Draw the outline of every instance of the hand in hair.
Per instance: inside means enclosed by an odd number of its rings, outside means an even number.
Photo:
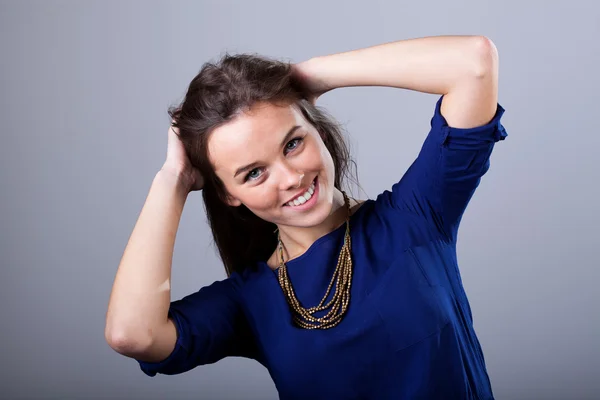
[[[318,65],[318,59],[310,59],[299,63],[292,65],[292,78],[304,94],[307,100],[314,104],[319,97],[332,89],[326,85],[326,83],[319,79],[315,69]]]
[[[197,191],[203,189],[204,181],[198,169],[193,167],[186,153],[184,146],[179,137],[178,127],[170,126],[168,132],[168,147],[166,160],[161,170],[174,175],[177,179],[181,181],[189,191]]]

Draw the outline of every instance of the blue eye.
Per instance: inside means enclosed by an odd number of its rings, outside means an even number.
[[[293,150],[299,146],[303,139],[301,138],[295,138],[286,144],[285,149],[289,151]]]
[[[255,180],[259,178],[260,176],[260,168],[255,168],[248,173],[245,178],[245,181],[250,180]]]
[[[251,181],[256,181],[262,177],[263,168],[255,168],[251,170],[246,174],[244,178],[244,182]],[[303,137],[298,137],[289,141],[285,146],[285,151],[286,153],[297,149],[303,141]]]

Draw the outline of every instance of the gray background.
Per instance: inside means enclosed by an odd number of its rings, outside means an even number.
[[[479,34],[489,36],[499,48],[501,69],[499,101],[507,110],[503,121],[510,137],[497,145],[490,168],[464,217],[459,244],[460,266],[497,399],[600,399],[600,335],[597,250],[600,243],[598,201],[600,133],[596,101],[600,87],[600,7],[591,1],[413,1],[409,2],[287,1],[112,1],[2,1],[0,8],[1,124],[0,165],[0,251],[1,391],[3,398],[133,398],[273,399],[278,396],[266,370],[253,360],[229,359],[177,376],[145,377],[134,361],[117,354],[104,342],[104,319],[113,277],[154,175],[166,157],[167,107],[178,102],[201,65],[225,52],[254,52],[296,62],[318,55],[329,54],[401,39],[442,34]],[[426,133],[437,96],[388,88],[344,88],[328,93],[319,101],[347,128],[366,196],[373,197],[399,179],[418,152]],[[174,300],[225,276],[212,245],[199,193],[192,193],[186,204],[175,248],[172,287]]]

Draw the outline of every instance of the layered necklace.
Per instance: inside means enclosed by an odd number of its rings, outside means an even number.
[[[350,206],[348,197],[344,191],[341,191],[344,197],[345,207],[347,212],[346,221],[346,227],[343,246],[340,252],[337,264],[331,280],[324,296],[318,305],[307,309],[303,307],[297,299],[288,275],[283,253],[283,245],[278,231],[278,247],[280,255],[280,264],[278,270],[278,281],[285,295],[292,312],[294,321],[299,327],[306,329],[327,329],[336,326],[342,319],[347,311],[350,300],[351,284],[352,279],[353,265],[351,256],[350,219]],[[332,297],[326,305],[325,302],[335,284],[335,290]],[[328,310],[326,314],[320,317],[316,317],[315,313]]]

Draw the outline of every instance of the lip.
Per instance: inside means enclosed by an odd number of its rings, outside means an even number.
[[[288,206],[287,204],[289,201],[284,204],[284,208],[285,207],[296,210],[301,211],[311,208],[316,202],[318,198],[319,190],[318,177],[314,179],[315,187],[314,192],[309,200],[302,204],[297,206]],[[306,192],[307,189],[304,189],[304,190],[293,197],[290,199],[294,199]]]

